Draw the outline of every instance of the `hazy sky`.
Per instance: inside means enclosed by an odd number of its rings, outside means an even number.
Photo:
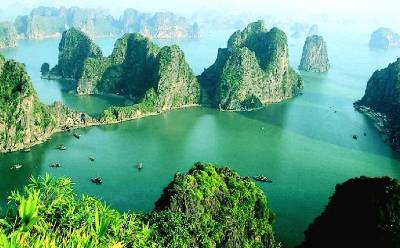
[[[260,15],[268,15],[280,18],[290,17],[305,20],[308,18],[325,17],[333,18],[336,17],[361,18],[378,22],[387,23],[392,22],[394,26],[400,23],[399,13],[400,0],[299,0],[196,0],[96,0],[0,0],[1,16],[10,15],[17,13],[23,13],[34,7],[41,5],[50,6],[64,6],[68,7],[73,6],[106,8],[110,9],[114,15],[118,15],[122,9],[129,7],[144,11],[162,11],[166,10],[183,13],[190,14],[199,9],[219,10],[225,12],[248,12]]]

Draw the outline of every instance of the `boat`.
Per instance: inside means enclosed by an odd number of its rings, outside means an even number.
[[[66,150],[67,149],[65,145],[60,145],[56,148],[59,150]]]
[[[143,163],[141,162],[139,162],[136,166],[138,170],[141,170],[143,167]]]
[[[102,180],[100,177],[93,177],[92,179],[91,177],[91,182],[98,185],[102,184],[103,181]]]
[[[95,161],[95,157],[89,157],[89,160],[93,162]]]
[[[12,165],[10,168],[10,170],[18,170],[22,168],[23,166],[20,164],[14,164],[16,165]]]
[[[264,176],[254,176],[253,179],[260,182],[267,183],[272,183],[272,180]]]
[[[55,162],[49,165],[51,166],[49,167],[54,168],[60,168],[61,166],[62,165],[58,162]]]
[[[78,139],[80,139],[81,135],[77,133],[74,133],[73,136]]]
[[[357,135],[353,135],[353,139],[356,140],[358,139]]]
[[[29,148],[25,149],[24,148],[23,152],[27,153],[31,151],[31,149]]]

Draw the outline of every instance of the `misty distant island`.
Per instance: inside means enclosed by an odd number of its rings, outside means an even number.
[[[130,33],[137,32],[147,37],[157,39],[187,39],[200,37],[200,29],[197,23],[192,23],[186,18],[175,14],[171,12],[157,12],[153,14],[140,12],[134,9],[126,9],[120,17],[116,19],[106,10],[102,9],[83,8],[75,7],[68,8],[62,7],[58,8],[50,7],[39,7],[32,10],[29,15],[22,16],[18,16],[13,23],[7,22],[0,23],[0,48],[16,47],[16,43],[17,39],[24,39],[37,40],[60,37],[64,31],[70,28],[75,28],[94,38],[99,37],[106,37],[119,36],[125,33]]]

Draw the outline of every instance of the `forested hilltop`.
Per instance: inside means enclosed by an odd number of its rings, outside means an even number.
[[[51,107],[40,102],[33,87],[31,80],[25,69],[24,65],[13,60],[7,60],[0,54],[0,153],[24,149],[44,141],[50,137],[54,132],[61,131],[63,127],[82,127],[94,121],[82,113],[76,113],[59,103],[54,103]],[[86,117],[82,118],[82,114]]]
[[[170,12],[158,12],[153,14],[140,12],[133,9],[127,9],[119,19],[114,18],[107,10],[75,7],[67,8],[63,7],[59,8],[49,7],[39,7],[32,10],[29,15],[17,17],[14,23],[15,27],[20,38],[33,39],[42,39],[61,36],[64,31],[70,28],[75,28],[84,32],[92,37],[115,36],[130,32],[139,32],[145,36],[158,39],[175,38],[194,38],[199,37],[200,33],[198,25],[189,21],[185,18]]]

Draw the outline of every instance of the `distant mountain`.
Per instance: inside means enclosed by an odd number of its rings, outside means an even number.
[[[384,49],[388,49],[398,47],[400,47],[400,35],[396,33],[392,30],[388,28],[384,28],[382,27],[372,33],[371,38],[369,43],[370,47],[375,48]]]
[[[301,70],[313,72],[327,72],[330,68],[327,49],[327,45],[322,36],[314,35],[313,36],[309,36],[306,40],[303,48],[303,52],[299,69]]]
[[[119,19],[115,19],[107,10],[75,7],[69,8],[38,7],[32,10],[29,15],[17,17],[14,23],[16,30],[21,38],[32,39],[42,39],[55,37],[59,37],[66,30],[73,27],[87,34],[92,37],[99,37],[120,35],[127,32],[139,32],[147,37],[160,39],[171,38],[194,38],[199,37],[200,33],[197,23],[191,23],[184,17],[178,16],[170,12],[160,12],[153,14],[144,13],[131,9],[127,9]]]

